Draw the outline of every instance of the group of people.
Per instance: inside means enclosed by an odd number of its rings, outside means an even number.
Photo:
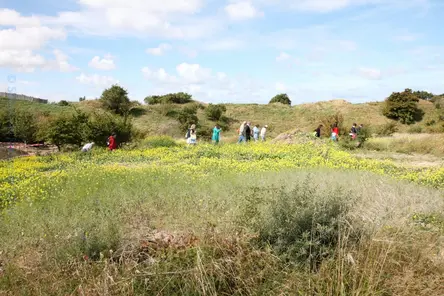
[[[251,123],[246,121],[244,121],[241,125],[238,131],[239,136],[238,143],[247,142],[248,142],[253,138],[255,142],[259,141],[259,136],[263,142],[264,141],[266,140],[266,135],[268,127],[268,125],[264,125],[261,130],[260,128],[259,130],[259,125],[255,125],[252,129],[251,127]]]
[[[260,130],[259,125],[255,125],[252,129],[250,122],[244,121],[238,130],[239,139],[237,143],[248,142],[253,138],[255,142],[260,140],[264,141],[266,140],[266,136],[268,125],[264,125]],[[195,145],[197,142],[197,138],[196,125],[192,124],[188,130],[185,136],[186,140],[189,145]],[[217,145],[220,141],[220,137],[222,129],[219,124],[216,124],[212,131],[212,142]]]
[[[194,124],[192,124],[189,129],[188,129],[186,134],[185,137],[187,141],[187,144],[192,145],[198,144],[197,143],[197,136],[196,125]],[[218,144],[220,140],[220,134],[222,129],[221,128],[219,124],[216,124],[212,132],[212,140],[214,144]]]
[[[352,127],[350,130],[349,135],[353,141],[354,140],[358,137],[357,136],[363,127],[364,127],[362,123],[361,125],[360,123],[359,128],[356,123],[353,123]],[[335,123],[331,126],[330,133],[331,131],[331,140],[334,141],[338,141],[339,139],[339,130],[338,125],[339,124]],[[323,127],[322,123],[315,129],[314,134],[317,138],[321,137],[321,130]]]

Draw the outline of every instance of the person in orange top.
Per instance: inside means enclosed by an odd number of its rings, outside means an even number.
[[[108,147],[110,151],[111,151],[117,148],[116,138],[116,134],[115,133],[111,133],[113,134],[108,138]]]

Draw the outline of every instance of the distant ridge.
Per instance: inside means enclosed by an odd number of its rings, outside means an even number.
[[[8,93],[4,92],[0,92],[0,97],[4,97],[9,99],[22,100],[34,102],[38,103],[47,104],[48,102],[49,101],[44,99],[28,96],[22,94]]]

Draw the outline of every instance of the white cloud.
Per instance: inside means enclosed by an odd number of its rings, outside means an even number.
[[[34,16],[28,17],[24,17],[14,10],[8,9],[0,9],[0,26],[18,26],[16,27],[30,26],[34,27],[35,26],[40,26],[40,22],[38,18]]]
[[[148,35],[153,36],[180,39],[191,39],[214,34],[217,30],[221,28],[218,20],[210,17],[196,16],[205,4],[205,0],[190,0],[186,1],[180,0],[148,1],[136,0],[80,0],[81,9],[77,11],[67,11],[59,13],[56,17],[46,17],[41,20],[46,24],[54,24],[67,26],[83,33],[104,36],[123,36],[128,35],[144,37]]]
[[[279,55],[279,56],[276,57],[276,61],[278,62],[282,62],[290,59],[291,58],[291,54],[290,56],[289,54],[285,52],[281,52]]]
[[[56,49],[53,52],[55,59],[51,60],[46,60],[43,56],[34,53],[30,50],[4,50],[0,51],[0,67],[4,67],[11,68],[17,71],[22,72],[34,72],[38,68],[46,70],[51,70],[63,72],[70,72],[78,70],[77,68],[69,64],[68,60],[69,58],[61,51]]]
[[[92,57],[94,58],[89,62],[88,66],[95,69],[107,71],[115,69],[116,67],[113,60],[112,56],[108,55],[101,59],[99,56]]]
[[[20,72],[31,72],[35,71],[35,68],[45,66],[46,62],[45,58],[41,55],[35,54],[30,50],[0,50],[0,67],[12,68]]]
[[[362,68],[358,68],[357,71],[358,75],[364,78],[373,80],[377,80],[381,79],[382,75],[381,70],[373,68],[369,68],[361,67]]]
[[[183,63],[176,66],[176,74],[170,74],[163,68],[155,70],[145,67],[141,70],[145,78],[151,82],[152,85],[151,94],[161,94],[182,91],[195,95],[197,100],[208,101],[212,101],[216,100],[220,102],[228,98],[242,102],[247,102],[255,100],[262,95],[265,89],[263,83],[259,83],[250,79],[241,77],[231,78],[225,73],[221,72],[213,72],[213,70],[202,66],[198,64],[193,64]]]
[[[250,1],[242,1],[242,0],[227,5],[224,9],[227,14],[231,19],[236,20],[244,20],[262,16],[264,15],[262,11],[257,10]]]
[[[159,56],[165,54],[167,50],[168,51],[172,49],[172,47],[171,45],[166,43],[163,43],[158,46],[158,47],[153,48],[149,48],[145,51],[149,54]]]
[[[34,50],[39,49],[45,45],[51,40],[62,40],[66,38],[66,35],[64,31],[60,29],[53,29],[46,27],[19,27],[15,29],[6,29],[0,30],[0,50]]]
[[[97,87],[106,87],[110,86],[119,82],[119,81],[112,77],[108,76],[104,76],[96,74],[88,75],[81,73],[77,78],[76,76],[76,80],[83,84],[90,85]]]

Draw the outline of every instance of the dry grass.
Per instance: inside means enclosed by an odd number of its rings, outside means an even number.
[[[444,134],[404,134],[398,133],[391,137],[371,138],[366,144],[366,148],[370,150],[405,153],[429,154],[440,157],[444,156]]]

